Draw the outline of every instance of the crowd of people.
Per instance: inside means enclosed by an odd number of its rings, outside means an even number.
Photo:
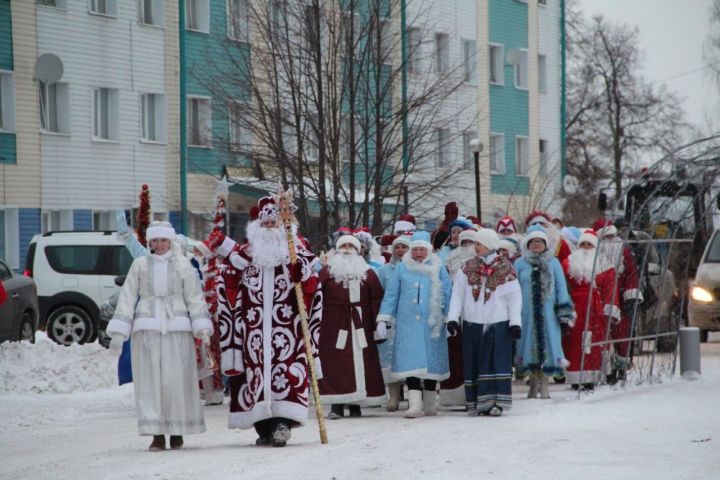
[[[603,342],[628,338],[631,314],[642,299],[635,257],[623,244],[628,222],[599,220],[589,228],[567,227],[541,210],[527,214],[522,234],[514,218],[505,216],[493,226],[482,226],[477,218],[460,216],[455,202],[447,205],[441,226],[433,232],[419,230],[412,215],[404,214],[394,222],[392,232],[376,239],[365,229],[340,228],[331,236],[329,250],[316,257],[295,227],[289,240],[274,197],[263,197],[252,211],[246,238],[241,244],[215,230],[194,252],[192,262],[181,252],[177,236],[168,222],[154,222],[147,231],[149,249],[136,254],[107,332],[112,339],[109,347],[119,349],[131,337],[132,370],[140,435],[153,435],[151,450],[165,450],[165,435],[170,435],[170,448],[182,448],[184,435],[205,431],[200,399],[202,387],[206,401],[221,387],[199,383],[195,344],[215,352],[229,395],[229,428],[256,429],[258,445],[285,446],[293,428],[306,424],[309,399],[309,362],[313,362],[322,402],[330,405],[328,419],[362,416],[362,407],[383,406],[390,412],[399,411],[402,396],[407,397],[406,419],[437,415],[437,405],[461,398],[468,416],[500,416],[512,408],[512,379],[526,379],[529,385],[528,398],[549,399],[549,378],[565,378],[572,388],[590,390],[601,380],[614,381],[625,377],[629,342]],[[202,292],[203,263],[210,257],[218,263],[212,292]],[[300,316],[307,318],[313,355],[306,354]],[[208,311],[208,293],[215,301]]]

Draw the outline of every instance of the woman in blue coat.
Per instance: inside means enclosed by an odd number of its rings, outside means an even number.
[[[569,332],[575,320],[575,312],[560,262],[547,248],[548,238],[543,227],[536,225],[529,228],[523,240],[523,254],[514,264],[522,292],[522,335],[518,347],[518,362],[524,370],[529,370],[531,374],[528,398],[535,398],[539,392],[542,399],[549,398],[548,387],[548,376],[561,374],[568,363],[565,358],[561,343],[561,336]]]
[[[404,256],[385,286],[385,293],[378,317],[377,338],[385,338],[388,326],[395,329],[391,372],[393,376],[407,379],[409,407],[405,417],[412,418],[428,415],[436,415],[435,405],[437,396],[436,383],[449,377],[449,369],[445,322],[451,291],[451,283],[447,272],[438,256],[432,253],[429,232],[415,232],[410,243],[410,252]],[[424,381],[424,393],[421,385]]]

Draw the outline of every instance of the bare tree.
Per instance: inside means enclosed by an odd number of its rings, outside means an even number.
[[[705,41],[703,48],[703,58],[708,70],[709,75],[716,85],[720,88],[720,0],[713,0],[710,9],[709,14],[710,32]]]
[[[584,224],[597,213],[594,203],[595,195],[603,184],[610,183],[616,200],[622,196],[623,182],[646,156],[658,156],[671,150],[680,143],[683,130],[686,126],[678,98],[663,87],[656,87],[644,80],[640,73],[642,66],[642,53],[638,48],[638,29],[624,24],[614,24],[597,15],[587,22],[575,6],[571,5],[568,28],[568,52],[569,56],[567,106],[567,153],[569,173],[579,180],[581,193],[569,195],[564,208],[564,215]]]
[[[455,138],[439,140],[433,137],[434,128],[448,121],[438,107],[463,84],[462,68],[442,65],[437,71],[416,72],[407,84],[407,98],[403,103],[401,84],[404,68],[411,69],[422,59],[438,60],[427,53],[420,39],[406,39],[400,24],[400,0],[313,0],[279,1],[249,3],[246,19],[250,35],[247,43],[228,42],[222,63],[210,60],[194,73],[213,94],[213,98],[234,105],[229,110],[227,147],[247,169],[246,183],[268,189],[280,182],[295,189],[298,199],[300,221],[318,242],[340,225],[369,225],[376,234],[401,211],[432,193],[451,186],[461,166],[434,167],[439,147]],[[402,56],[402,42],[406,42],[406,56]]]

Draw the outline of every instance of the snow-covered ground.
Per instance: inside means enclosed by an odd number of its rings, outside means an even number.
[[[720,473],[720,334],[702,347],[702,377],[692,382],[677,377],[659,384],[621,389],[603,388],[578,400],[568,386],[554,385],[551,400],[525,399],[526,386],[516,382],[513,409],[502,418],[468,418],[460,411],[443,411],[438,417],[409,420],[377,408],[363,410],[364,418],[327,421],[330,443],[320,446],[315,419],[304,428],[294,430],[290,444],[283,449],[254,446],[255,431],[229,431],[226,427],[226,406],[204,407],[208,433],[186,437],[184,450],[151,453],[146,450],[151,438],[137,436],[131,385],[113,387],[116,361],[110,352],[96,345],[66,348],[45,342],[40,334],[37,345],[10,343],[0,344],[0,479],[214,479],[276,479],[294,476],[306,479],[422,478],[435,479],[473,478],[478,479],[719,479]]]

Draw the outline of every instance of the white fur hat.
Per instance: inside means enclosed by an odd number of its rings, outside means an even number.
[[[474,233],[474,238],[475,242],[481,244],[490,250],[498,250],[500,240],[497,234],[493,229],[487,228],[482,228]]]
[[[154,239],[162,238],[167,239],[172,241],[175,240],[176,236],[175,230],[170,222],[162,221],[153,221],[146,231],[146,239],[148,242]]]
[[[411,240],[409,236],[405,235],[401,235],[394,239],[392,243],[392,247],[396,247],[394,246],[398,244],[403,244],[407,246],[409,249],[411,242]]]
[[[475,230],[465,230],[460,233],[459,238],[460,243],[461,245],[463,241],[468,240],[475,242],[476,240],[475,236],[476,232]]]
[[[426,248],[431,253],[433,249],[430,239],[430,234],[425,231],[416,231],[412,236],[410,246],[410,248]]]
[[[335,248],[339,249],[341,245],[348,244],[352,244],[359,253],[361,246],[359,239],[352,235],[343,235],[339,237],[335,244]]]
[[[597,248],[598,242],[598,238],[597,233],[590,229],[586,229],[588,230],[583,231],[579,238],[577,244],[579,245],[585,242],[591,244],[595,248]]]
[[[522,242],[523,244],[523,248],[526,249],[529,242],[534,239],[538,238],[543,240],[547,248],[549,242],[548,237],[545,230],[542,226],[538,225],[532,225],[528,230]]]
[[[503,249],[508,250],[509,253],[513,255],[517,253],[517,245],[513,242],[509,240],[505,239],[501,239],[499,243],[498,249]]]
[[[601,238],[612,235],[613,236],[617,236],[618,232],[616,227],[613,225],[607,225],[600,229],[597,233]]]

